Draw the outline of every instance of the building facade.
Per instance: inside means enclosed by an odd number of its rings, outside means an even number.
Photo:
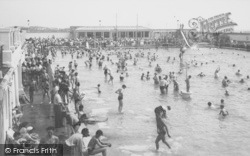
[[[83,37],[92,38],[103,38],[112,39],[131,38],[137,38],[142,39],[140,38],[146,39],[150,38],[150,34],[151,30],[152,29],[140,26],[97,26],[84,26],[74,27],[74,26],[69,29],[71,29],[71,33],[73,38],[85,38]]]
[[[24,51],[22,48],[23,39],[22,34],[19,28],[0,28],[0,43],[3,48],[1,52],[1,60],[0,64],[1,64],[0,68],[2,72],[0,79],[0,135],[0,144],[4,144],[6,140],[6,134],[9,129],[13,128],[12,115],[12,109],[17,106],[20,106],[19,97],[19,92],[23,91],[22,84],[22,65],[25,56]],[[0,155],[2,155],[4,150],[0,149]],[[1,146],[0,148],[4,148]]]

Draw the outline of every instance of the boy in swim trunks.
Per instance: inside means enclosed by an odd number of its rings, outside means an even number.
[[[88,154],[90,155],[94,155],[100,153],[102,153],[102,156],[107,156],[107,151],[106,147],[110,147],[113,146],[109,143],[105,143],[100,140],[100,137],[103,136],[103,132],[101,130],[97,130],[96,133],[96,135],[92,137],[90,141],[89,140],[88,149]]]
[[[122,112],[123,104],[123,91],[126,87],[126,85],[122,85],[122,88],[117,90],[115,93],[119,94],[118,97],[119,104],[118,111],[120,114]]]

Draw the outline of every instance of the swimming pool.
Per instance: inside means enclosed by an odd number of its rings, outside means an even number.
[[[188,50],[184,55],[184,60],[189,62],[195,58],[200,65],[197,67],[191,66],[188,70],[188,74],[193,75],[190,82],[192,91],[191,100],[184,99],[173,90],[173,84],[170,84],[169,89],[167,94],[161,95],[158,87],[154,85],[152,78],[154,73],[154,68],[157,63],[163,68],[163,74],[167,74],[171,71],[178,72],[180,67],[178,57],[179,53],[179,49],[174,49],[164,50],[160,49],[156,54],[160,57],[156,62],[152,62],[152,67],[148,66],[147,58],[140,58],[136,66],[133,65],[133,60],[128,61],[128,69],[129,77],[125,77],[125,81],[122,84],[119,80],[119,73],[116,73],[116,66],[107,61],[105,62],[112,71],[114,78],[114,84],[108,84],[105,80],[102,68],[100,70],[94,60],[92,69],[86,68],[84,62],[87,58],[78,59],[78,70],[81,81],[81,89],[86,93],[85,106],[88,109],[94,109],[95,114],[101,113],[106,114],[110,118],[107,122],[88,127],[93,135],[98,128],[102,129],[108,142],[112,142],[112,146],[108,152],[108,156],[115,156],[119,155],[123,156],[132,155],[153,156],[170,155],[201,156],[205,155],[220,156],[225,155],[229,156],[242,155],[249,155],[250,151],[250,91],[247,90],[250,80],[246,80],[244,84],[239,83],[240,77],[234,75],[239,68],[243,74],[242,78],[246,78],[246,75],[250,75],[250,53],[232,50],[214,49],[210,49]],[[168,118],[168,126],[171,138],[166,138],[172,148],[170,151],[164,144],[160,142],[160,148],[158,152],[155,151],[156,126],[155,119],[154,108],[160,105],[171,106],[172,110],[167,112]],[[230,115],[223,119],[219,117],[219,109],[213,110],[206,109],[209,101],[218,105],[221,99],[225,99],[225,107]],[[123,84],[127,85],[124,95],[124,114],[118,114],[118,103],[116,91]],[[230,96],[224,96],[225,88],[222,88],[221,82],[225,75],[232,81],[228,88]],[[70,55],[63,59],[59,56],[54,64],[59,64],[66,67],[71,59]],[[185,90],[185,72],[177,77],[180,86],[180,90]],[[151,76],[150,80],[141,81],[140,75],[149,71]],[[219,78],[214,80],[214,71],[220,66]],[[99,83],[101,86],[102,95],[98,95],[96,87]],[[196,76],[202,71],[206,76],[202,78]],[[117,62],[117,57],[112,55],[111,59]],[[166,61],[168,56],[172,56],[168,64]],[[151,53],[156,52],[152,48]],[[145,54],[150,50],[144,50]],[[175,56],[176,62],[172,61]],[[231,66],[236,63],[236,67]],[[199,63],[204,62],[202,66]],[[131,50],[135,52],[139,50]]]

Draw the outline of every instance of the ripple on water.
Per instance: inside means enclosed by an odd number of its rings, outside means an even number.
[[[187,100],[183,99],[179,94],[173,91],[173,86],[171,83],[167,95],[160,95],[160,91],[156,85],[153,85],[153,80],[145,81],[140,80],[141,74],[149,71],[152,77],[154,72],[155,61],[152,68],[148,67],[148,62],[144,59],[139,59],[138,66],[133,66],[132,60],[128,60],[129,70],[129,77],[125,77],[124,83],[119,82],[119,73],[116,73],[116,67],[107,63],[109,67],[113,72],[114,78],[114,85],[108,84],[104,81],[103,70],[98,69],[97,65],[94,62],[92,70],[85,68],[84,61],[78,60],[79,67],[78,71],[81,81],[81,88],[86,94],[85,104],[91,109],[108,108],[105,110],[94,110],[97,114],[101,112],[106,113],[110,120],[105,124],[100,124],[99,128],[103,129],[110,135],[109,140],[115,148],[119,148],[123,152],[129,154],[160,156],[161,155],[210,155],[217,156],[226,155],[231,156],[238,155],[248,155],[250,152],[249,144],[250,146],[250,123],[250,104],[249,92],[247,89],[249,81],[244,84],[239,84],[240,77],[235,76],[235,72],[240,68],[243,78],[250,74],[250,53],[237,51],[217,49],[216,50],[200,49],[199,51],[191,50],[187,51],[184,56],[185,61],[197,60],[199,64],[203,62],[203,66],[195,67],[191,66],[188,70],[188,74],[192,75],[191,81],[191,99]],[[154,140],[156,136],[156,130],[154,108],[160,105],[171,106],[172,110],[167,112],[169,130],[173,139],[167,140],[174,149],[168,150],[161,142],[159,152],[155,154]],[[159,60],[156,61],[163,69],[162,75],[171,71],[179,72],[179,64],[177,60],[174,64],[166,62],[168,56],[178,58],[179,49],[169,49],[169,51],[163,50],[158,50]],[[220,110],[206,110],[207,102],[210,101],[215,104],[219,104],[222,97],[225,101],[225,107],[229,112],[229,116],[223,119],[218,116]],[[118,105],[117,94],[114,93],[116,89],[120,88],[123,83],[128,86],[124,93],[124,114],[117,113]],[[225,88],[221,88],[221,81],[225,75],[233,82],[226,88],[231,96],[225,97]],[[185,73],[178,75],[178,79],[180,90],[185,90]],[[219,78],[214,80],[214,70],[220,66]],[[57,62],[67,67],[70,57]],[[97,84],[101,84],[102,95],[98,96],[96,88]],[[206,76],[202,78],[196,77],[202,71]],[[116,56],[111,56],[111,60],[117,61]],[[231,66],[236,63],[236,67]],[[245,54],[246,58],[241,57]],[[143,70],[139,69],[139,65]],[[135,52],[139,50],[132,50]]]

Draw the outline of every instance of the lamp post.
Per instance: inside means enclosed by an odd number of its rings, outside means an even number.
[[[27,20],[28,30],[29,31],[30,24],[30,20]]]

